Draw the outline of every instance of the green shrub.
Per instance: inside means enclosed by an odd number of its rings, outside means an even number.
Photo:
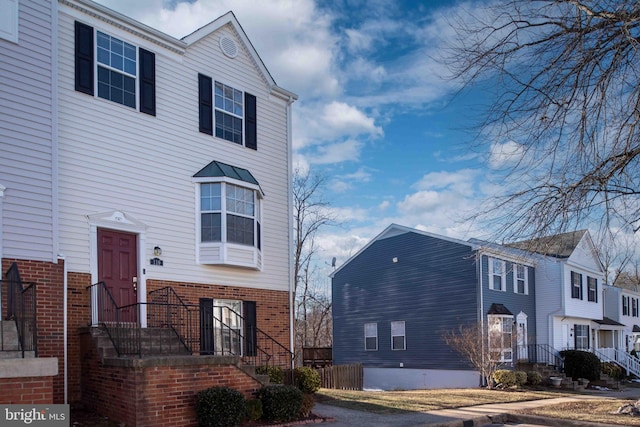
[[[299,414],[300,418],[304,418],[309,417],[310,414],[312,410],[315,405],[315,400],[313,394],[308,393],[304,393],[303,398],[301,403],[300,412]]]
[[[530,385],[538,385],[542,383],[542,378],[541,374],[536,371],[530,371],[528,372],[527,373],[527,383]]]
[[[590,352],[578,350],[565,350],[560,352],[560,354],[564,359],[565,374],[575,380],[579,378],[585,378],[591,381],[600,380],[601,363],[597,356]]]
[[[527,379],[528,377],[526,372],[524,371],[516,371],[515,373],[516,381],[516,385],[519,386],[525,385],[527,383]]]
[[[625,373],[623,369],[618,365],[611,362],[603,362],[602,365],[602,372],[612,378],[619,381],[625,379]]]
[[[496,370],[494,373],[493,378],[496,383],[501,385],[504,387],[511,387],[517,385],[516,378],[516,374],[514,371],[506,370]]]
[[[251,422],[259,420],[263,416],[262,409],[262,402],[258,399],[251,399],[246,401],[245,420]]]
[[[243,419],[245,414],[245,398],[239,391],[226,387],[213,387],[199,392],[197,396],[196,409],[199,427],[225,427],[238,426]]]
[[[319,373],[313,369],[309,367],[299,367],[294,369],[294,375],[295,385],[304,393],[314,393],[320,389],[321,383],[321,379]]]
[[[293,386],[283,385],[269,385],[261,388],[258,392],[258,396],[262,403],[263,419],[270,421],[292,421],[298,417],[302,403],[303,397],[303,393],[297,388]]]
[[[256,368],[256,373],[262,375],[269,375],[269,380],[271,384],[283,384],[285,375],[284,371],[281,367],[277,366],[268,366],[260,366]]]

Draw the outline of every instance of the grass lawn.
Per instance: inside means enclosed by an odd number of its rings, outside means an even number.
[[[602,423],[609,424],[616,424],[630,426],[640,426],[640,417],[632,417],[628,415],[621,415],[615,414],[618,408],[627,403],[632,403],[636,401],[632,400],[607,399],[601,400],[594,400],[574,402],[552,405],[518,412],[521,413],[549,417]]]
[[[447,389],[400,391],[357,391],[322,389],[316,393],[316,401],[322,403],[379,414],[388,414],[409,411],[415,411],[420,412],[493,403],[503,403],[544,399],[567,396],[571,396],[571,394],[552,391],[530,391],[471,389]]]

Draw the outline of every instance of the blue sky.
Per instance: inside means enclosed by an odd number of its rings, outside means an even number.
[[[473,14],[478,2],[369,0],[297,1],[256,0],[98,0],[104,5],[173,36],[181,38],[232,9],[279,86],[299,94],[299,100],[294,105],[294,159],[298,167],[324,173],[328,179],[326,196],[343,224],[325,230],[318,238],[319,256],[328,260],[335,256],[340,264],[392,222],[458,238],[484,237],[478,225],[462,222],[467,213],[475,210],[500,185],[489,178],[510,159],[507,153],[514,143],[507,141],[483,141],[488,150],[484,153],[469,150],[469,143],[479,137],[471,128],[483,100],[480,92],[454,96],[458,88],[446,78],[446,69],[436,59],[452,34],[445,20],[462,8]]]

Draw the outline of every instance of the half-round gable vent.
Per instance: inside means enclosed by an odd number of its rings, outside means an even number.
[[[233,39],[226,36],[222,36],[219,41],[220,47],[222,51],[227,57],[231,58],[235,58],[238,53],[238,48],[236,43]]]

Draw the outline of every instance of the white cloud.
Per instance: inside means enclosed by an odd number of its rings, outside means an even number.
[[[307,161],[311,164],[334,164],[349,161],[358,161],[363,144],[363,143],[355,139],[348,139],[341,142],[331,143],[317,147],[315,151],[306,153]]]
[[[525,153],[525,147],[513,141],[509,141],[503,144],[497,143],[491,144],[489,156],[489,164],[492,169],[500,169],[512,167],[522,160]]]
[[[376,126],[373,118],[369,117],[360,110],[355,107],[342,102],[334,101],[324,107],[322,118],[323,125],[330,127],[326,130],[334,134],[334,137],[338,135],[348,135],[353,136],[361,134],[367,134],[375,137],[383,135],[382,128]]]

